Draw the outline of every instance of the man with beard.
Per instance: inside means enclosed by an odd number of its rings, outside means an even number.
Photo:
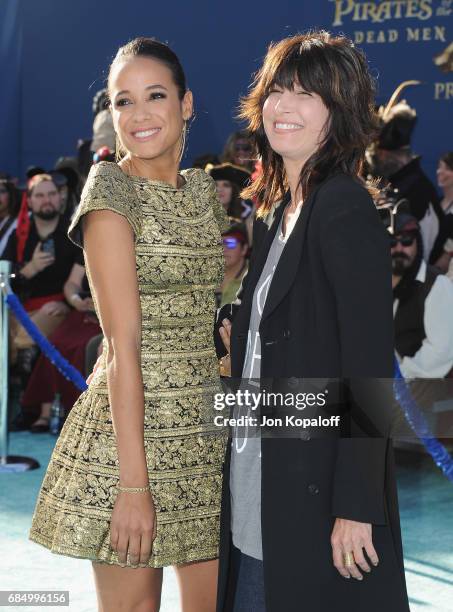
[[[453,283],[437,269],[425,263],[422,258],[423,247],[419,223],[413,215],[405,211],[396,213],[394,221],[394,234],[390,236],[392,264],[392,281],[394,302],[395,348],[401,371],[405,379],[410,379],[410,389],[413,397],[419,405],[428,411],[432,411],[434,402],[446,399],[451,393],[451,386],[444,379],[450,372],[453,366]],[[401,424],[404,420],[400,418],[396,425],[395,437],[402,433]]]
[[[381,177],[390,183],[391,187],[398,191],[398,199],[408,199],[412,215],[418,220],[423,238],[423,259],[428,262],[433,263],[430,258],[433,246],[438,234],[442,218],[438,196],[435,187],[422,169],[420,156],[414,154],[411,148],[411,138],[417,119],[416,111],[403,100],[381,112],[381,126],[378,138],[367,153],[371,174],[375,177]]]
[[[63,287],[75,263],[84,264],[78,250],[67,237],[67,223],[61,215],[61,195],[51,176],[46,174],[37,174],[30,179],[22,204],[18,219],[17,229],[10,237],[4,252],[3,258],[13,263],[13,271],[16,276],[12,283],[12,288],[19,296],[30,317],[46,337],[54,331],[70,312],[63,293]],[[11,360],[13,365],[19,362],[25,374],[29,373],[33,357],[38,353],[33,341],[21,325],[11,316]]]

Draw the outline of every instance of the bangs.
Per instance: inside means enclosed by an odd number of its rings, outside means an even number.
[[[251,184],[242,191],[241,197],[255,199],[259,204],[256,216],[263,217],[269,213],[276,202],[282,199],[288,188],[286,172],[282,156],[273,150],[267,138],[263,122],[263,110],[266,100],[274,88],[292,91],[299,87],[308,93],[318,95],[328,111],[330,118],[324,140],[303,166],[298,180],[304,199],[323,178],[335,171],[340,171],[359,180],[363,169],[365,151],[375,134],[378,126],[374,105],[374,82],[369,71],[365,55],[355,47],[351,40],[343,36],[333,36],[321,29],[304,34],[299,34],[270,45],[262,66],[256,73],[248,94],[241,99],[238,118],[246,122],[247,129],[255,143],[262,170]]]
[[[302,46],[291,49],[289,54],[279,57],[275,57],[275,64],[269,72],[274,77],[269,82],[265,90],[266,97],[272,88],[276,86],[282,89],[293,90],[296,86],[300,86],[304,91],[321,95],[321,90],[320,85],[325,79],[320,68],[318,58],[313,57],[316,53],[316,49],[306,47]]]

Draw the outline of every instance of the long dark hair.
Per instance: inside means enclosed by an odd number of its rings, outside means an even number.
[[[13,182],[6,178],[0,178],[0,184],[5,187],[8,193],[8,215],[13,217],[17,216],[19,208],[19,193]]]
[[[228,216],[236,219],[240,219],[243,210],[241,197],[240,196],[240,189],[235,183],[231,183],[232,191],[230,203],[229,203],[227,212]]]
[[[296,35],[270,45],[262,67],[256,74],[249,93],[240,102],[239,117],[247,122],[248,131],[255,139],[258,154],[261,158],[263,173],[241,193],[243,198],[257,198],[260,203],[257,216],[265,215],[276,201],[281,199],[288,187],[282,157],[271,149],[263,127],[262,112],[265,100],[274,86],[292,90],[297,83],[307,92],[319,94],[329,112],[329,119],[324,139],[317,150],[305,163],[300,176],[300,184],[304,200],[315,185],[332,172],[337,170],[358,178],[362,169],[366,148],[376,135],[377,119],[374,109],[375,88],[364,54],[354,46],[351,40],[342,36],[333,36],[325,31],[314,31],[309,33]]]

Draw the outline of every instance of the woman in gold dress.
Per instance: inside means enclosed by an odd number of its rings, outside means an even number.
[[[216,195],[215,182],[201,170],[178,171],[188,121],[192,114],[192,94],[186,87],[184,73],[176,56],[167,46],[152,39],[139,38],[122,47],[111,65],[108,84],[113,120],[123,156],[119,164],[103,162],[92,168],[69,234],[84,250],[88,276],[104,337],[102,358],[90,385],[71,411],[55,447],[36,506],[29,538],[56,553],[90,559],[93,564],[99,607],[102,612],[153,612],[159,610],[163,567],[173,565],[177,572],[183,612],[211,612],[215,609],[220,499],[225,440],[212,423],[212,396],[218,389],[218,365],[212,339],[215,288],[221,283],[223,272],[221,234],[228,222]]]

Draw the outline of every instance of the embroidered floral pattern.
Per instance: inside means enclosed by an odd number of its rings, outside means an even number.
[[[84,190],[81,203],[70,228],[70,237],[82,245],[81,217],[92,210],[111,209],[126,218],[134,230],[136,249],[136,263],[142,310],[142,367],[145,395],[145,423],[144,440],[151,488],[157,512],[157,534],[149,567],[156,567],[211,558],[218,556],[219,519],[223,461],[226,438],[213,424],[213,394],[219,391],[218,368],[212,337],[215,304],[213,291],[221,282],[223,271],[221,233],[227,226],[227,219],[216,195],[214,182],[201,170],[182,171],[186,185],[178,190],[167,183],[126,176],[116,164],[104,162],[93,167]],[[116,553],[110,549],[110,522],[119,476],[118,456],[108,396],[104,355],[88,391],[82,394],[72,409],[57,442],[40,491],[29,538],[58,553],[118,565]]]

